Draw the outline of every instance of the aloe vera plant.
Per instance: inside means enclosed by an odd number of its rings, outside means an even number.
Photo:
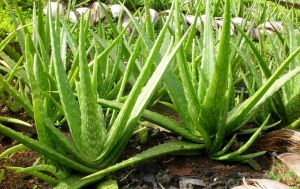
[[[249,119],[251,115],[266,99],[274,94],[280,87],[299,73],[299,68],[294,69],[279,79],[284,70],[299,53],[300,49],[296,49],[279,67],[259,89],[249,98],[237,106],[232,108],[230,105],[232,98],[231,94],[233,89],[232,71],[230,65],[230,38],[229,34],[230,30],[230,1],[226,0],[224,7],[224,22],[222,30],[220,34],[220,41],[216,50],[214,46],[213,35],[211,28],[210,7],[210,3],[208,0],[206,8],[207,24],[204,35],[204,47],[201,65],[198,71],[197,78],[198,83],[192,83],[194,75],[189,70],[184,62],[186,62],[186,58],[184,52],[178,53],[177,58],[180,75],[187,104],[187,108],[183,112],[179,112],[179,108],[174,102],[175,108],[184,120],[186,124],[190,124],[190,121],[184,119],[186,112],[189,112],[190,118],[193,122],[188,128],[193,133],[199,133],[203,140],[208,152],[212,158],[222,160],[247,160],[263,153],[256,153],[248,155],[241,154],[251,145],[266,122],[257,130],[245,145],[235,152],[229,153],[231,155],[226,155],[228,148],[235,139],[234,133],[242,127]],[[234,135],[233,139],[223,148],[222,144],[225,136],[229,136]],[[180,39],[180,18],[178,15],[176,18],[178,39]]]
[[[230,0],[226,0],[224,6],[223,25],[220,35],[218,44],[216,48],[212,26],[210,12],[210,1],[206,1],[206,25],[204,29],[203,44],[203,50],[199,57],[203,59],[199,65],[198,61],[201,60],[194,54],[190,63],[187,57],[190,54],[187,48],[179,48],[176,58],[177,67],[176,67],[180,80],[175,76],[173,71],[169,70],[166,74],[163,81],[165,87],[172,101],[171,107],[176,110],[182,120],[182,124],[177,123],[172,120],[161,115],[152,118],[148,116],[146,112],[142,115],[144,119],[150,120],[190,140],[197,142],[204,143],[207,152],[210,157],[217,160],[238,161],[252,163],[252,158],[256,157],[266,152],[259,152],[245,155],[243,154],[251,145],[263,130],[267,128],[267,124],[270,116],[265,117],[265,120],[261,126],[251,131],[253,134],[248,141],[237,150],[233,152],[229,151],[231,145],[237,140],[236,135],[251,118],[254,112],[265,102],[271,97],[287,82],[299,74],[299,67],[295,67],[283,76],[284,71],[300,52],[300,48],[295,49],[272,74],[268,72],[268,79],[257,89],[256,89],[248,99],[239,98],[240,102],[235,103],[234,86],[232,60],[230,50],[231,44],[234,46],[230,39]],[[177,41],[181,40],[182,24],[181,12],[179,6],[179,2],[175,0],[175,18],[176,28],[174,34]],[[137,30],[143,37],[143,42],[151,47],[150,39],[143,35],[143,31],[140,25],[135,22],[133,16],[131,18]],[[103,105],[117,109],[122,107],[122,104],[100,99],[98,102]],[[226,145],[224,141],[229,137],[233,137]],[[195,45],[192,45],[192,52],[196,52]],[[130,16],[130,11],[126,13]],[[232,50],[232,54],[237,52]]]

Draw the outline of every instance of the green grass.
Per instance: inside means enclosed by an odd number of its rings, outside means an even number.
[[[0,1],[0,24],[1,22],[0,29],[0,39],[4,39],[9,33],[13,32],[15,27],[14,28],[13,22],[10,16],[10,10],[12,7],[13,6],[8,6],[2,1]],[[31,0],[23,0],[25,1],[19,0],[17,0],[13,2],[18,5],[18,6],[20,10],[26,19],[26,23],[30,23],[31,22],[32,14],[32,5],[33,5]]]

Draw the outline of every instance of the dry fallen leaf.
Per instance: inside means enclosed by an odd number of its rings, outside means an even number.
[[[173,164],[168,164],[168,168],[173,175],[182,176],[186,176],[191,174],[193,169],[192,167],[178,167],[177,165]]]

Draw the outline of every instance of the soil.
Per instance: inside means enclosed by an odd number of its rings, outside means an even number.
[[[234,186],[240,185],[243,178],[266,178],[269,169],[272,163],[272,159],[270,155],[266,155],[256,159],[261,166],[261,170],[257,171],[247,165],[239,163],[226,163],[209,159],[204,153],[191,156],[177,156],[170,155],[152,160],[146,162],[142,164],[116,172],[116,173],[109,177],[117,180],[120,188],[125,189],[135,189],[133,188],[143,189],[160,188],[173,189],[177,188],[192,189],[191,184],[194,188],[219,189],[224,189],[231,188]],[[148,145],[152,146],[161,143],[164,139],[171,140],[178,140],[178,137],[166,132],[160,132],[156,129],[149,131],[151,136],[151,141],[149,141],[144,145],[140,145],[138,139],[135,135],[128,145],[122,158],[120,159],[125,159],[148,148]]]

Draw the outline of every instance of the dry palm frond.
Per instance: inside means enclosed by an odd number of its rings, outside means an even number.
[[[271,132],[263,136],[257,141],[255,145],[260,149],[268,151],[283,153],[286,152],[299,152],[300,150],[300,132],[294,131],[296,130],[282,129],[284,130],[279,130]]]

